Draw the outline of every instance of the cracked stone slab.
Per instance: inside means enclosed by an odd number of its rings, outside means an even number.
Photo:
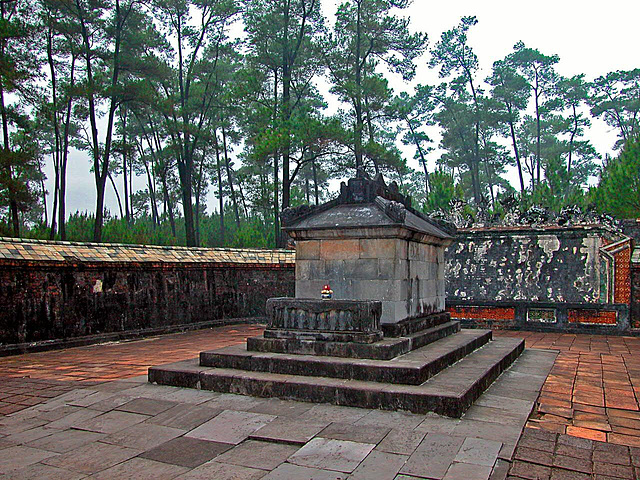
[[[231,464],[270,471],[274,469],[279,465],[284,462],[299,449],[299,446],[251,440],[247,440],[241,444],[227,451],[216,458],[218,462]]]
[[[92,479],[101,480],[110,480],[114,479],[123,480],[156,480],[165,478],[169,479],[188,471],[187,468],[174,465],[141,458],[133,458],[121,463],[113,466],[91,476]]]
[[[184,434],[185,430],[162,426],[144,423],[131,426],[110,435],[102,439],[101,442],[142,450],[148,450]]]
[[[44,450],[23,446],[13,446],[2,450],[2,454],[0,456],[0,475],[31,465],[47,459],[57,454]]]
[[[409,456],[373,450],[356,469],[349,478],[349,480],[386,480],[394,477],[399,471],[405,463]]]
[[[46,437],[38,439],[28,443],[27,446],[33,447],[58,453],[66,453],[101,439],[107,435],[94,432],[70,429],[54,433]]]
[[[116,410],[120,411],[155,416],[177,405],[177,402],[147,398],[137,398],[116,408]]]
[[[221,410],[206,407],[198,405],[188,404],[179,404],[147,420],[146,423],[148,423],[182,429],[189,431],[201,425],[221,413]]]
[[[283,418],[279,417],[250,435],[250,438],[260,440],[298,445],[303,445],[321,432],[327,425],[327,423],[315,423],[315,419]]]
[[[218,480],[258,480],[264,477],[265,471],[263,470],[249,468],[240,466],[221,463],[215,461],[211,461],[202,465],[187,473],[176,477],[175,480],[209,480],[213,479]],[[291,479],[296,477],[287,477]]]
[[[260,480],[289,480],[293,479],[300,480],[343,480],[347,479],[347,474],[340,473],[335,471],[326,470],[307,467],[286,463],[281,465]]]
[[[229,410],[225,410],[217,416],[201,425],[184,436],[201,439],[215,441],[223,443],[236,444],[240,443],[260,428],[264,426],[276,418],[275,416],[262,414]]]
[[[456,462],[466,463],[471,464],[490,467],[493,467],[497,459],[503,443],[472,437],[466,438],[454,460]]]
[[[43,460],[42,463],[53,466],[70,470],[79,473],[92,474],[100,471],[127,460],[138,455],[141,451],[119,446],[107,444],[99,442],[95,442],[67,453]]]
[[[334,470],[346,473],[352,473],[362,461],[374,448],[375,444],[364,443],[322,438],[314,438],[297,452],[289,458],[289,462],[297,465],[321,469]]]
[[[464,441],[464,437],[455,437],[448,435],[433,433],[429,433],[410,457],[402,468],[400,473],[410,475],[419,476],[423,476],[424,472],[428,472],[431,477],[439,480],[443,478],[458,452]]]
[[[389,432],[391,428],[379,427],[372,425],[356,425],[336,423],[331,423],[317,435],[320,437],[341,440],[345,440],[355,442],[378,444]]]
[[[142,422],[149,418],[148,416],[126,412],[112,411],[101,414],[97,411],[86,410],[99,415],[85,421],[75,422],[71,425],[74,429],[93,431],[99,433],[112,434],[131,426]]]
[[[417,431],[408,431],[392,429],[382,441],[376,446],[376,450],[392,453],[406,455],[411,455],[427,434],[425,432]]]
[[[211,460],[230,449],[233,445],[185,437],[178,437],[143,453],[140,457],[190,468],[194,468]]]
[[[72,472],[68,470],[40,463],[33,464],[7,474],[3,476],[3,480],[31,480],[35,479],[58,480],[78,480],[85,477],[85,475],[80,473]]]

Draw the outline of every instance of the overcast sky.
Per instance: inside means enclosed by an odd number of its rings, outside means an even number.
[[[469,42],[479,59],[483,78],[488,74],[494,61],[505,57],[519,40],[545,54],[558,54],[561,58],[556,70],[565,77],[583,73],[590,80],[614,70],[626,70],[640,67],[640,44],[638,22],[640,15],[640,0],[610,0],[606,2],[567,0],[541,0],[525,2],[509,0],[456,0],[436,1],[415,0],[405,12],[411,19],[411,29],[428,33],[430,46],[437,42],[442,32],[456,25],[462,16],[475,15],[479,22],[469,32]],[[68,171],[67,209],[69,213],[95,209],[95,187],[86,152],[73,152],[70,156]],[[590,139],[600,154],[609,153],[617,135],[601,122],[595,121],[590,133]],[[438,83],[437,73],[427,67],[428,55],[419,61],[415,83]],[[115,214],[118,210],[112,187],[107,185],[106,206]],[[326,15],[331,23],[337,1],[323,0]],[[392,79],[390,84],[398,91],[411,88],[397,79]],[[53,174],[48,160],[48,191],[53,192]],[[137,182],[138,188],[145,188],[145,181],[140,177]],[[215,204],[211,195],[208,202],[210,212]],[[409,148],[406,158],[412,158],[413,152]]]

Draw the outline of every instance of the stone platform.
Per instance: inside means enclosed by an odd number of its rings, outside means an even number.
[[[181,362],[149,368],[149,381],[153,383],[229,393],[358,407],[409,411],[415,413],[433,412],[459,418],[491,384],[524,350],[524,340],[505,338],[493,340],[490,330],[459,330],[458,322],[445,322],[410,337],[390,338],[365,346],[384,349],[388,345],[408,345],[409,351],[389,359],[343,358],[335,356],[252,351],[245,346],[234,346],[212,351],[201,352],[199,361]],[[441,337],[431,335],[439,329],[449,329],[457,333]]]

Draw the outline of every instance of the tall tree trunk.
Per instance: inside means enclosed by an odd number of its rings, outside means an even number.
[[[111,174],[111,172],[108,173],[108,178],[112,186],[116,196],[118,204],[120,216],[120,218],[124,218],[124,214],[122,204],[121,198],[114,180]]]
[[[274,225],[274,236],[275,246],[277,247],[281,246],[282,238],[280,230],[279,205],[278,193],[279,191],[279,152],[276,150],[273,155],[273,174],[274,180],[273,195]],[[277,71],[274,69],[274,107],[273,118],[274,128],[277,124],[278,91],[278,84]]]
[[[429,172],[428,171],[426,158],[420,142],[415,132],[415,130],[411,121],[408,117],[404,117],[409,127],[411,135],[417,148],[420,159],[420,163],[422,164],[425,176],[425,194],[427,195],[429,194],[430,186]]]
[[[355,126],[354,136],[355,164],[356,170],[363,166],[362,141],[363,120],[362,115],[362,96],[361,92],[362,76],[361,53],[362,44],[361,3],[363,0],[357,0],[356,43],[355,74],[356,93],[355,104],[356,121]]]
[[[224,213],[224,202],[222,184],[221,162],[220,155],[220,150],[217,135],[217,130],[214,130],[214,147],[216,151],[216,163],[218,186],[218,190],[220,222],[220,226],[221,246],[224,246],[225,242],[225,236]]]
[[[314,183],[314,187],[315,205],[319,205],[319,189],[318,185],[317,168],[315,160],[315,158],[312,162],[312,168]]]
[[[68,159],[69,144],[73,98],[71,95],[67,101],[67,105],[64,128],[62,156],[60,170],[60,178],[58,228],[61,240],[66,240],[66,175]],[[76,56],[72,50],[72,55],[70,73],[70,87],[75,86],[75,66]]]
[[[159,215],[157,205],[156,193],[155,189],[155,185],[152,174],[146,161],[144,163],[147,178],[149,193],[150,201],[151,205],[152,221],[154,225],[159,225]]]
[[[541,175],[541,116],[539,108],[539,98],[540,96],[538,78],[538,73],[536,70],[535,89],[535,103],[536,125],[537,132],[536,135],[536,185],[540,185]]]
[[[230,190],[234,212],[236,220],[236,224],[239,228],[240,224],[240,218],[238,204],[235,192],[228,153],[226,137],[226,132],[224,126],[221,127],[223,143],[223,147],[227,177],[228,182]]]
[[[239,182],[238,186],[238,190],[243,208],[244,212],[244,218],[248,218],[249,215],[249,211],[247,206],[246,201],[242,187],[242,186]]]
[[[89,116],[91,129],[95,184],[97,192],[93,242],[102,242],[102,230],[106,181],[109,174],[109,163],[112,140],[114,117],[117,106],[116,95],[116,87],[118,82],[119,72],[120,49],[121,35],[123,27],[119,0],[115,1],[114,19],[115,25],[115,43],[112,58],[113,73],[111,79],[111,90],[110,105],[107,122],[107,131],[104,146],[104,152],[100,155],[100,146],[98,136],[96,104],[94,94],[96,87],[93,75],[92,55],[89,34],[83,9],[80,0],[76,0],[75,3],[80,19],[81,34],[86,58],[87,84],[88,92]]]
[[[201,159],[198,171],[196,187],[195,192],[195,226],[196,240],[199,246],[201,245],[200,232],[200,213],[201,198],[203,186],[203,171],[206,154],[204,150],[203,150]]]
[[[472,186],[476,205],[480,204],[482,195],[479,177],[480,151],[480,117],[478,100],[476,91],[471,73],[467,69],[468,80],[472,91],[475,113],[475,132],[474,157],[472,161]]]
[[[128,115],[126,107],[122,107],[121,115],[122,127],[122,142],[123,148],[122,152],[123,168],[124,197],[125,214],[127,223],[131,223],[131,218],[129,204],[129,196],[127,162],[128,145],[127,140],[127,121]]]
[[[521,193],[522,194],[524,193],[525,189],[522,167],[518,148],[517,143],[515,131],[515,127],[513,122],[510,118],[509,123],[510,131],[514,153],[517,165],[518,170]],[[511,114],[511,108],[510,104],[508,107],[510,116]]]
[[[165,170],[161,180],[162,184],[164,198],[164,202],[166,206],[165,211],[167,214],[169,219],[172,232],[174,239],[176,236],[176,228],[172,202],[169,195],[166,177],[167,172]]]
[[[375,142],[374,131],[372,122],[371,117],[371,112],[369,106],[368,95],[364,96],[365,103],[365,107],[367,114],[366,119],[367,117],[367,123],[369,138],[370,143],[373,144]],[[373,161],[376,177],[380,172],[379,166],[377,158],[370,158]]]
[[[574,141],[578,131],[579,126],[578,123],[578,118],[575,105],[573,105],[573,109],[574,127],[571,134],[569,145],[569,153],[567,169],[567,173],[570,179],[571,170],[572,168],[572,157],[574,145]]]
[[[55,238],[57,225],[57,208],[59,193],[59,164],[56,166],[54,166],[55,171],[54,176],[54,189],[52,210],[51,217],[51,224],[49,236],[49,239],[52,240]]]
[[[5,106],[4,87],[0,81],[0,115],[2,120],[3,132],[3,145],[4,153],[8,155],[11,151],[9,137],[8,115]],[[13,192],[10,192],[9,207],[14,237],[20,237],[20,222],[18,214],[18,206]],[[6,47],[6,39],[2,38],[0,42],[0,54],[4,58]],[[4,21],[6,16],[5,7],[5,3],[1,1],[0,8],[1,17]],[[8,171],[7,173],[10,181],[13,181],[13,173],[10,165],[6,167]]]
[[[45,182],[45,178],[44,174],[42,170],[42,165],[38,161],[38,169],[40,176],[40,181],[42,192],[43,199],[44,219],[44,226],[48,226],[48,219],[47,198],[47,194]]]
[[[290,128],[289,124],[291,114],[290,95],[291,71],[289,45],[290,4],[289,0],[285,0],[284,4],[283,25],[283,41],[282,64],[282,115],[283,125],[285,132],[285,139],[282,151],[282,210],[290,206]],[[278,239],[277,246],[281,246],[280,235],[278,234]]]
[[[51,241],[55,238],[56,230],[56,216],[59,188],[60,151],[61,147],[60,143],[60,132],[58,119],[57,94],[57,84],[56,71],[53,58],[53,34],[50,15],[47,19],[48,26],[47,31],[47,59],[50,72],[52,91],[52,103],[53,115],[52,115],[54,131],[54,149],[52,157],[54,169],[54,186],[53,203],[51,219],[50,236]],[[46,195],[45,197],[45,213],[46,211]]]

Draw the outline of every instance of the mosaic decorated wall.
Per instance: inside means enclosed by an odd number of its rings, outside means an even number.
[[[293,295],[294,284],[293,253],[252,250],[163,248],[159,247],[98,246],[86,244],[35,242],[14,242],[0,239],[0,324],[0,345],[42,341],[138,330],[162,331],[164,327],[232,319],[264,316],[266,298]]]

